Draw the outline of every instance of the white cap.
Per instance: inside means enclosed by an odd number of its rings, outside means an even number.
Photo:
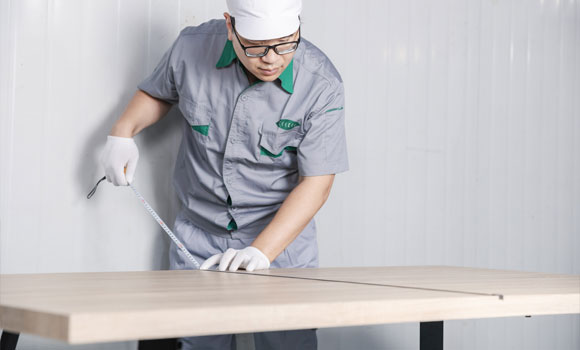
[[[241,36],[250,40],[269,40],[279,38],[290,35],[298,30],[300,24],[299,17],[302,7],[302,0],[226,0],[230,15],[235,18],[235,29]]]

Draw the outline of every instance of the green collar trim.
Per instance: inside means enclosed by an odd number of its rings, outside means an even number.
[[[228,40],[227,40],[224,48],[222,52],[221,56],[216,65],[216,68],[222,68],[227,66],[231,64],[233,60],[237,58],[235,51],[233,47],[232,41]]]
[[[237,57],[233,45],[232,41],[227,40],[221,55],[217,63],[216,64],[216,68],[222,68],[230,65]],[[278,79],[280,80],[282,88],[289,93],[293,93],[293,58],[286,68],[280,75]]]
[[[283,89],[287,91],[289,93],[293,93],[293,57],[292,59],[284,71],[280,74],[279,79],[281,81],[281,85]]]

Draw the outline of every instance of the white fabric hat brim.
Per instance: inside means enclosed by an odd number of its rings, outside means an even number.
[[[270,18],[266,19],[262,18],[258,20],[254,18],[242,17],[235,17],[235,28],[239,35],[249,40],[271,40],[287,36],[293,34],[298,30],[300,23],[298,16],[293,16],[289,17],[284,17]]]

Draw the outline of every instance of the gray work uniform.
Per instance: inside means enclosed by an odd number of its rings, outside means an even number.
[[[250,86],[244,68],[237,59],[232,44],[227,38],[227,28],[224,20],[212,20],[195,27],[185,28],[150,76],[139,85],[139,89],[154,97],[173,104],[177,103],[183,116],[183,136],[175,167],[174,185],[183,207],[176,220],[175,233],[199,262],[230,247],[240,249],[248,246],[273,218],[282,203],[298,183],[299,176],[314,176],[340,173],[348,169],[344,123],[344,91],[340,75],[326,56],[310,42],[303,38],[292,60],[275,82],[257,82]],[[312,220],[294,242],[272,263],[271,267],[314,267],[318,265],[315,224]],[[170,264],[173,269],[191,268],[178,250],[171,247]],[[207,337],[207,343],[199,348],[219,348],[217,337]],[[285,335],[287,341],[294,337]]]

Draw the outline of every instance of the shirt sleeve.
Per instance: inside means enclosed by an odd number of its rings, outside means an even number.
[[[305,136],[297,148],[299,175],[303,176],[316,176],[340,173],[349,169],[345,131],[345,126],[344,91],[343,84],[340,83],[333,87],[326,88],[324,93],[320,96],[318,106],[306,119],[304,123]]]
[[[170,48],[165,53],[153,72],[138,85],[138,89],[142,90],[149,95],[169,103],[173,104],[178,102],[179,98],[175,82],[175,68],[174,59],[176,48],[179,44],[179,36]]]

